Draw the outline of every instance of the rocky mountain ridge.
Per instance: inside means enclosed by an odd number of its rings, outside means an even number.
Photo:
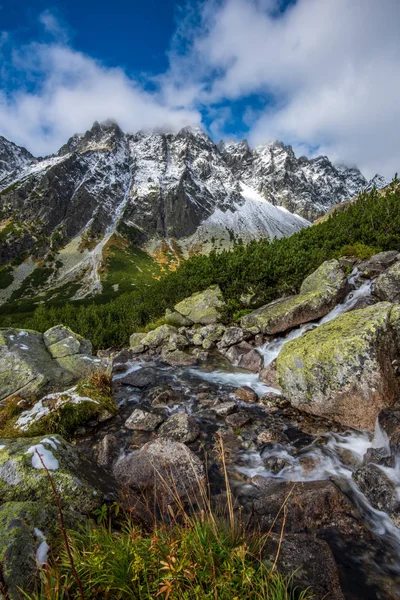
[[[76,134],[54,155],[41,159],[34,158],[29,152],[2,138],[0,145],[0,267],[6,268],[8,280],[0,286],[0,303],[13,297],[28,278],[42,281],[41,292],[68,285],[74,286],[75,298],[101,291],[101,269],[104,265],[104,254],[112,243],[141,249],[162,263],[175,262],[192,255],[230,247],[234,241],[288,236],[310,224],[307,220],[324,213],[335,203],[356,194],[369,185],[357,169],[335,168],[326,157],[309,160],[304,157],[296,158],[291,148],[278,142],[251,150],[246,143],[216,145],[202,130],[186,128],[176,134],[140,132],[126,135],[114,122],[96,123],[84,134]],[[47,271],[39,277],[37,273],[38,260]]]

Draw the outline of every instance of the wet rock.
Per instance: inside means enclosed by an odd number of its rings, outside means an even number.
[[[282,507],[286,505],[286,514],[285,531],[296,533],[315,533],[328,527],[338,527],[345,531],[353,531],[358,525],[358,513],[351,503],[335,484],[330,481],[293,482],[287,481],[277,483],[273,478],[258,482],[260,489],[260,495],[254,502],[254,510],[264,531],[268,531],[272,526],[274,531],[279,532],[284,518]]]
[[[391,470],[385,471],[377,465],[371,463],[355,471],[353,477],[359,487],[368,499],[374,508],[381,511],[387,512],[398,527],[400,524],[400,504],[397,495],[396,484],[389,478],[388,473]]]
[[[169,352],[162,352],[162,361],[172,366],[189,366],[193,365],[197,363],[197,357],[191,354],[189,354],[180,350],[177,350]]]
[[[384,434],[387,438],[389,444],[392,451],[396,452],[400,451],[400,409],[393,409],[385,408],[379,412],[378,419],[379,424]]]
[[[353,306],[349,309],[349,313],[351,311],[360,310],[376,304],[379,300],[375,297],[371,296],[364,296],[366,297],[361,297],[357,299]]]
[[[275,407],[280,406],[280,407],[287,402],[282,396],[276,393],[272,392],[267,392],[260,397],[260,402],[266,406],[271,407]]]
[[[396,303],[400,302],[400,262],[397,262],[377,278],[373,294],[377,296],[380,300],[392,302]]]
[[[188,319],[178,312],[174,310],[166,309],[165,316],[164,320],[167,325],[169,325],[180,328],[181,327],[189,327],[194,323]]]
[[[118,381],[120,384],[134,387],[142,389],[149,386],[153,384],[157,381],[157,369],[153,367],[144,367],[132,372],[121,378]]]
[[[283,575],[293,577],[293,587],[298,587],[298,589],[309,590],[315,600],[345,600],[341,589],[338,569],[329,546],[325,541],[316,539],[310,535],[300,534],[285,534],[282,539],[277,534],[270,534],[267,539],[263,552],[263,558],[272,565],[277,557],[276,568]]]
[[[118,440],[114,435],[110,433],[105,435],[96,448],[95,457],[98,464],[103,467],[106,471],[110,471],[119,454],[119,444]]]
[[[224,402],[215,407],[214,405],[213,410],[217,416],[222,417],[227,417],[227,416],[232,414],[238,410],[238,406],[237,406],[236,402]]]
[[[127,485],[137,492],[146,493],[151,501],[156,500],[161,507],[166,504],[173,503],[176,496],[182,499],[189,499],[194,503],[200,493],[204,493],[206,479],[203,465],[199,458],[182,443],[166,438],[159,438],[146,444],[139,450],[119,460],[114,469],[115,476],[123,485]]]
[[[389,466],[393,466],[392,461],[393,457],[392,457],[388,448],[383,447],[379,448],[369,448],[364,455],[362,463],[366,466],[371,463],[375,463],[379,465]]]
[[[277,456],[269,456],[264,459],[264,465],[267,470],[275,475],[279,474],[282,470],[291,465],[291,461],[283,457]]]
[[[337,260],[332,260],[324,263],[302,283],[299,295],[277,300],[252,312],[241,319],[241,327],[256,332],[272,335],[286,331],[297,326],[317,319],[327,314],[336,304],[344,299],[348,288],[347,279]]]
[[[159,435],[184,443],[191,443],[199,436],[200,430],[195,420],[185,413],[178,413],[169,417],[165,423],[161,427],[159,431]]]
[[[268,365],[260,370],[259,377],[260,381],[271,387],[274,387],[279,389],[279,385],[277,381],[276,359]]]
[[[206,325],[217,323],[221,317],[221,311],[225,305],[225,303],[220,289],[218,285],[214,285],[201,292],[196,293],[177,304],[174,308],[175,310],[189,320],[194,323]]]
[[[244,333],[242,328],[236,327],[230,327],[226,329],[226,330],[221,340],[220,344],[220,348],[226,348],[239,343],[243,341],[244,337]]]
[[[239,366],[244,369],[248,370],[254,373],[258,373],[261,368],[262,368],[263,364],[263,357],[254,349],[242,355],[239,360]]]
[[[244,411],[239,411],[229,415],[225,418],[226,423],[234,429],[243,427],[245,425],[250,423],[252,419],[250,414]]]
[[[154,413],[150,413],[140,409],[135,409],[130,416],[125,422],[125,427],[128,429],[142,431],[152,432],[162,423],[164,419],[159,415]]]
[[[154,407],[162,407],[166,405],[174,404],[182,402],[184,400],[179,393],[171,389],[157,388],[152,390],[149,396],[151,400],[151,405]]]
[[[239,361],[243,354],[247,353],[253,350],[252,346],[243,340],[241,343],[230,347],[224,352],[225,357],[234,365],[238,365]]]
[[[258,402],[258,396],[257,394],[253,389],[248,386],[243,386],[235,390],[235,396],[241,400],[245,402]]]
[[[37,501],[50,506],[54,503],[53,493],[49,485],[46,473],[35,450],[41,454],[46,466],[49,470],[56,489],[62,497],[64,506],[79,513],[87,514],[98,508],[107,501],[118,500],[118,488],[114,479],[95,463],[90,461],[85,455],[56,435],[48,437],[25,438],[0,440],[0,504],[4,502],[12,502]]]
[[[130,350],[124,349],[115,355],[112,362],[112,373],[115,374],[121,373],[127,370],[129,361],[132,359],[132,354]]]
[[[288,439],[283,432],[272,428],[261,431],[258,435],[256,441],[257,446],[260,448],[266,445],[266,444],[277,443],[283,444],[288,443]]]
[[[303,411],[328,418],[347,426],[374,430],[376,417],[382,408],[389,407],[396,402],[400,392],[400,380],[393,369],[392,362],[399,352],[400,314],[400,306],[387,303],[380,303],[374,306],[358,311],[342,314],[334,320],[321,326],[286,344],[277,359],[278,380],[284,394],[293,406]]]

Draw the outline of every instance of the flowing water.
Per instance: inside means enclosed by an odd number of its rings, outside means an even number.
[[[303,429],[302,417],[292,411],[253,404],[238,402],[239,410],[252,415],[251,424],[240,428],[239,442],[230,449],[230,473],[234,490],[238,497],[251,499],[257,496],[261,481],[281,481],[304,482],[333,480],[357,508],[363,521],[382,546],[381,550],[372,552],[363,540],[353,540],[344,550],[339,544],[335,558],[339,565],[344,552],[347,556],[341,566],[343,579],[347,587],[346,598],[364,600],[400,598],[400,588],[395,587],[400,580],[400,531],[387,514],[374,508],[353,479],[354,472],[362,466],[364,454],[372,449],[383,449],[390,455],[388,440],[384,432],[377,426],[374,434],[363,431],[345,431],[338,426],[318,431],[318,425],[312,436]],[[213,420],[198,400],[200,390],[211,391],[218,400],[224,402],[234,398],[235,388],[248,385],[260,396],[267,392],[279,395],[279,391],[262,383],[257,375],[232,366],[223,358],[213,357],[196,367],[168,367],[156,364],[156,368],[163,383],[178,392],[181,399],[164,407],[166,414],[181,412],[192,413],[201,426],[203,446],[214,437],[219,428],[228,429],[223,421]],[[301,326],[258,347],[266,366],[276,359],[284,345],[290,341],[352,309],[360,299],[369,298],[372,282],[363,280],[356,268],[351,275],[350,281],[354,287],[344,301],[319,321]],[[149,410],[151,400],[145,393],[126,388],[121,393],[121,405],[126,412],[122,414],[122,421],[132,408],[132,403]],[[389,466],[379,466],[392,484],[400,501],[400,457],[393,457]],[[273,428],[277,423],[283,435],[283,440],[257,445],[254,440],[259,430]],[[116,384],[128,374],[144,366],[155,366],[151,363],[131,362],[128,370],[113,377]],[[364,584],[365,572],[375,574],[376,587]],[[381,581],[389,581],[394,593],[381,592]],[[148,439],[145,435],[142,442],[139,437],[133,441],[139,445]]]

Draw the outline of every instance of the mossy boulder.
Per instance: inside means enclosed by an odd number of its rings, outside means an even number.
[[[293,406],[301,410],[337,421],[347,426],[373,430],[376,418],[381,409],[392,406],[398,398],[400,390],[400,382],[391,363],[399,353],[400,315],[400,306],[387,303],[379,303],[370,307],[343,314],[336,319],[317,328],[286,344],[277,358],[277,368],[278,380],[284,394]]]
[[[69,439],[79,426],[85,425],[89,421],[97,423],[102,422],[112,417],[118,409],[111,395],[99,390],[89,381],[82,380],[79,384],[63,392],[59,392],[47,395],[33,405],[29,410],[25,410],[14,416],[0,428],[0,437],[25,437],[45,434],[58,433]]]
[[[146,336],[146,333],[142,332],[134,332],[130,337],[130,347],[133,348],[138,347],[136,346],[141,345],[142,341]]]
[[[299,295],[289,297],[277,300],[246,315],[241,320],[241,327],[256,333],[260,332],[264,334],[273,335],[283,332],[302,324],[321,318],[333,309],[336,304],[344,299],[348,288],[347,279],[337,260],[331,260],[323,263],[316,271],[306,278],[301,287]]]
[[[221,310],[224,308],[225,304],[222,293],[218,285],[214,285],[201,292],[196,293],[175,305],[174,309],[192,323],[207,325],[217,323],[221,318]]]
[[[380,300],[399,303],[400,301],[400,262],[396,262],[393,266],[389,267],[386,271],[377,278],[374,293]]]
[[[20,589],[26,592],[31,588],[37,568],[47,561],[50,539],[53,535],[55,525],[57,520],[56,510],[51,507],[46,507],[34,502],[28,501],[24,502],[7,502],[0,506],[0,561],[3,567],[3,576],[10,600],[20,600],[21,596]]]
[[[113,478],[85,456],[59,436],[55,435],[49,437],[43,437],[11,439],[0,439],[0,504],[7,502],[15,502],[36,501],[44,505],[54,505],[54,499],[51,487],[45,470],[36,451],[41,455],[54,483],[56,489],[61,496],[63,505],[66,509],[75,511],[81,514],[88,514],[109,500],[116,500],[118,496],[117,487]]]
[[[172,326],[177,327],[186,327],[194,324],[188,319],[178,312],[174,310],[166,309],[165,316],[165,323]]]
[[[92,354],[92,346],[91,342],[85,339],[68,328],[62,325],[58,325],[44,332],[43,339],[45,344],[53,358],[60,358],[76,354],[84,354],[88,355]]]

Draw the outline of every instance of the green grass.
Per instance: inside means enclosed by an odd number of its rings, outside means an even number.
[[[224,521],[206,517],[202,520],[195,518],[186,519],[185,523],[168,526],[159,524],[153,531],[147,532],[127,518],[117,532],[107,525],[90,522],[78,532],[68,532],[73,559],[86,600],[152,600],[156,598],[174,600],[303,600],[311,597],[307,592],[293,591],[291,579],[283,577],[263,561],[262,554],[265,538],[257,533],[247,533],[240,527],[232,530]],[[55,556],[49,566],[40,572],[36,593],[25,593],[25,598],[31,600],[72,600],[80,598],[77,585],[71,573],[70,563],[66,552],[60,543]]]

